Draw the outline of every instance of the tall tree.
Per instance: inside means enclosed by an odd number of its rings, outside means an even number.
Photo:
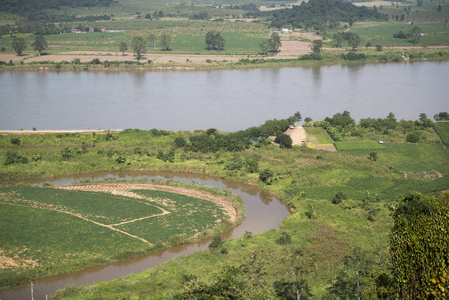
[[[119,47],[119,51],[122,52],[122,55],[126,54],[124,53],[127,49],[128,51],[128,47],[126,43],[126,42],[120,42]]]
[[[361,293],[366,285],[371,270],[373,266],[373,262],[370,255],[365,251],[359,248],[354,248],[349,255],[345,256],[343,260],[343,268],[338,273],[334,281],[329,290],[343,299],[361,299]]]
[[[393,215],[394,224],[391,230],[389,240],[389,246],[393,268],[393,275],[399,299],[446,299],[449,292],[449,239],[448,235],[449,229],[449,192],[446,191],[439,199],[417,193],[413,193],[403,198]]]
[[[12,47],[18,56],[21,56],[24,50],[26,49],[27,45],[26,41],[22,38],[14,38],[12,42]]]
[[[144,37],[133,37],[132,42],[133,49],[137,56],[138,61],[139,60],[141,59],[141,55],[146,52],[145,42],[143,38]]]
[[[37,50],[40,56],[41,54],[41,52],[45,50],[48,46],[47,42],[43,36],[41,35],[37,35],[39,36],[36,36],[34,41],[31,45],[36,52]]]
[[[160,41],[164,52],[165,51],[169,51],[170,49],[170,45],[172,41],[172,38],[169,33],[165,33],[161,36]]]
[[[412,36],[413,43],[415,43],[415,44],[419,42],[421,35],[421,31],[420,27],[416,26],[415,26],[409,31],[411,38]]]
[[[348,45],[352,47],[353,50],[355,50],[361,42],[361,40],[360,36],[354,33],[352,33],[349,38],[348,41]]]
[[[313,54],[320,55],[322,50],[323,44],[323,40],[319,39],[321,40],[314,40],[311,45],[311,49],[313,53]]]
[[[271,50],[275,52],[279,52],[279,50],[281,46],[281,41],[279,36],[278,33],[274,32],[273,32],[270,37],[269,41]]]
[[[213,30],[210,31],[206,33],[205,41],[208,50],[222,50],[224,49],[225,41],[220,32]]]
[[[263,42],[259,44],[261,51],[262,54],[265,55],[267,54],[269,49],[270,49],[270,45],[269,40],[264,40]]]
[[[149,34],[148,39],[148,41],[152,46],[154,49],[156,46],[156,42],[157,40],[156,35],[152,34]]]

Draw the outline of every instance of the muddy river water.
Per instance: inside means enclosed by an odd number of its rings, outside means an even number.
[[[244,200],[244,204],[246,217],[241,224],[232,230],[221,235],[223,239],[231,239],[242,237],[247,230],[255,234],[279,227],[284,218],[290,215],[286,206],[269,194],[261,191],[255,186],[247,185],[234,181],[206,175],[198,174],[167,172],[122,171],[113,173],[100,172],[75,176],[60,177],[26,181],[27,184],[40,185],[47,182],[59,185],[88,179],[95,180],[109,178],[125,179],[142,178],[158,178],[191,182],[222,188],[240,195]],[[207,249],[210,238],[198,243],[171,247],[165,250],[152,253],[150,255],[122,261],[102,266],[98,266],[66,275],[41,279],[33,282],[34,299],[39,300],[53,294],[57,290],[69,285],[85,285],[97,282],[115,279],[129,274],[142,272],[174,257],[191,254],[197,251]],[[0,291],[0,300],[30,299],[31,295],[30,283]]]
[[[213,128],[226,131],[235,131],[262,124],[265,120],[287,118],[299,110],[303,117],[310,117],[314,120],[322,120],[344,110],[348,110],[357,123],[361,117],[383,118],[393,111],[397,119],[416,120],[421,112],[431,116],[447,109],[449,89],[447,82],[449,75],[449,61],[435,62],[329,65],[309,67],[296,67],[238,70],[150,72],[0,72],[0,130],[30,130],[34,127],[39,130],[136,129],[190,130]]]

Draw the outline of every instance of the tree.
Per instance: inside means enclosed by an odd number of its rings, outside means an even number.
[[[271,184],[273,175],[274,175],[272,170],[268,169],[264,169],[263,171],[259,173],[259,180],[268,185],[270,185]]]
[[[148,41],[151,45],[152,43],[153,48],[157,47],[156,46],[156,42],[157,40],[155,35],[154,34],[150,34],[148,37]]]
[[[389,248],[391,257],[393,276],[398,298],[403,299],[442,299],[447,297],[449,290],[449,239],[447,235],[449,231],[449,194],[447,191],[438,199],[418,193],[412,193],[402,199],[393,216],[394,223],[389,236]]]
[[[264,55],[268,55],[267,54],[270,48],[270,44],[269,40],[265,40],[258,46],[260,46],[262,54]]]
[[[354,248],[349,255],[345,256],[343,260],[343,268],[338,273],[333,283],[329,289],[332,293],[338,296],[342,299],[361,299],[361,293],[366,285],[373,265],[373,262],[369,253],[359,248]]]
[[[291,149],[292,148],[292,144],[293,142],[290,136],[281,132],[280,132],[276,135],[275,142],[278,143],[279,143],[280,147],[283,148]]]
[[[311,45],[311,49],[313,53],[313,54],[320,55],[322,50],[323,44],[323,40],[314,40]]]
[[[145,42],[143,38],[141,37],[133,37],[132,42],[133,50],[136,54],[137,55],[137,59],[139,60],[141,59],[141,55],[146,52]]]
[[[128,51],[128,47],[126,43],[127,42],[120,42],[119,47],[119,51],[123,53],[121,54],[124,55],[126,54],[124,53],[127,49]]]
[[[382,51],[383,50],[383,46],[379,44],[378,44],[375,46],[377,52],[378,51]]]
[[[352,33],[349,38],[348,41],[348,45],[352,47],[353,50],[355,50],[361,42],[361,40],[360,36],[354,33]]]
[[[168,33],[164,33],[161,37],[161,39],[160,39],[163,50],[164,51],[169,51],[170,49],[170,45],[172,41],[172,37]]]
[[[299,300],[304,296],[306,297],[311,296],[309,289],[308,275],[311,271],[313,269],[314,263],[313,257],[307,254],[300,248],[296,249],[289,247],[282,252],[281,267],[284,271],[281,280],[276,281],[274,285],[277,295],[282,299],[295,299]]]
[[[409,32],[414,44],[418,43],[419,40],[421,36],[421,31],[420,27],[416,26],[414,26]]]
[[[37,50],[40,56],[41,54],[41,52],[45,50],[48,46],[47,42],[43,36],[41,35],[39,35],[35,37],[35,40],[31,45],[36,52]]]
[[[213,30],[210,31],[206,33],[205,41],[208,50],[217,50],[219,51],[224,49],[225,41],[220,32]]]
[[[22,38],[14,38],[12,42],[12,47],[19,57],[20,56],[21,56],[24,50],[26,49],[27,45],[24,39]]]
[[[302,120],[302,116],[300,112],[298,110],[292,117],[292,119],[294,123],[298,123]]]
[[[274,32],[273,32],[270,37],[269,42],[271,50],[275,52],[279,52],[279,48],[281,47],[281,41],[279,36],[278,33]]]

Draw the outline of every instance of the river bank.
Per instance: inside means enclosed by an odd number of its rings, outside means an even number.
[[[318,56],[313,56],[310,51],[300,48],[281,52],[275,56],[250,55],[246,56],[238,55],[201,55],[167,54],[145,54],[140,61],[131,53],[124,55],[114,52],[72,52],[39,56],[32,56],[28,55],[18,56],[11,54],[0,54],[0,70],[29,71],[102,71],[110,72],[136,70],[151,71],[181,71],[227,69],[266,68],[338,64],[353,62],[399,62],[432,60],[449,60],[449,46],[433,46],[431,47],[397,47],[385,48],[381,51],[377,51],[371,48],[363,48],[353,51],[334,48],[327,49]]]

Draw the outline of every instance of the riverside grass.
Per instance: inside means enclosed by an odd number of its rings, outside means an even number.
[[[226,250],[215,252],[205,251],[187,257],[175,259],[143,273],[106,283],[100,283],[92,287],[70,288],[57,294],[55,298],[88,299],[115,297],[144,297],[151,289],[151,297],[157,299],[172,298],[183,289],[185,276],[196,276],[207,282],[212,282],[220,268],[229,265],[240,267],[249,262],[252,253],[258,253],[260,258],[280,263],[283,247],[275,243],[284,231],[292,236],[292,247],[302,247],[320,257],[315,270],[309,277],[312,295],[329,295],[327,288],[341,266],[341,260],[354,247],[360,247],[383,261],[386,257],[387,233],[392,223],[390,214],[400,196],[413,190],[421,192],[437,194],[441,191],[449,188],[449,169],[449,156],[443,145],[436,143],[438,135],[431,131],[425,131],[428,138],[416,144],[404,143],[405,135],[401,126],[382,134],[393,136],[396,141],[384,144],[386,150],[378,150],[378,161],[368,160],[370,146],[379,145],[367,139],[371,135],[377,137],[377,133],[356,126],[343,134],[343,142],[346,150],[333,153],[296,147],[290,150],[283,149],[273,146],[253,147],[238,153],[219,152],[215,153],[193,153],[184,149],[175,149],[174,161],[170,163],[157,158],[157,151],[168,151],[176,136],[188,137],[199,133],[183,132],[168,132],[159,135],[144,131],[127,131],[123,133],[112,133],[113,138],[99,137],[94,148],[88,148],[88,153],[75,154],[65,163],[84,171],[89,168],[82,157],[90,155],[106,170],[139,168],[158,170],[174,170],[205,173],[257,184],[262,188],[272,192],[294,209],[292,216],[285,219],[279,229],[270,231],[251,238],[244,238],[226,242],[222,247]],[[13,146],[10,138],[19,137],[26,141],[26,135],[8,135],[10,145],[0,150],[4,153],[12,150],[26,156],[27,151],[42,151],[42,161],[20,165],[20,176],[30,176],[29,170],[39,167],[31,165],[48,164],[46,151],[53,151],[54,158],[62,162],[61,153],[62,144],[58,145],[54,137],[49,138],[54,146],[34,148],[27,146]],[[237,170],[229,170],[225,167],[238,156],[244,162],[246,156],[260,155],[259,170],[271,169],[274,175],[270,186],[258,181],[258,173],[250,173],[244,168]],[[263,277],[268,287],[281,276],[279,268],[270,268]],[[127,164],[117,162],[113,156],[108,157],[107,151],[112,148],[125,153]],[[343,192],[348,198],[337,205],[330,202],[337,192]],[[2,165],[0,169],[4,175],[11,166]],[[141,150],[129,146],[134,143],[139,144]],[[242,280],[246,280],[244,275],[240,275]],[[350,132],[359,132],[355,136]]]

